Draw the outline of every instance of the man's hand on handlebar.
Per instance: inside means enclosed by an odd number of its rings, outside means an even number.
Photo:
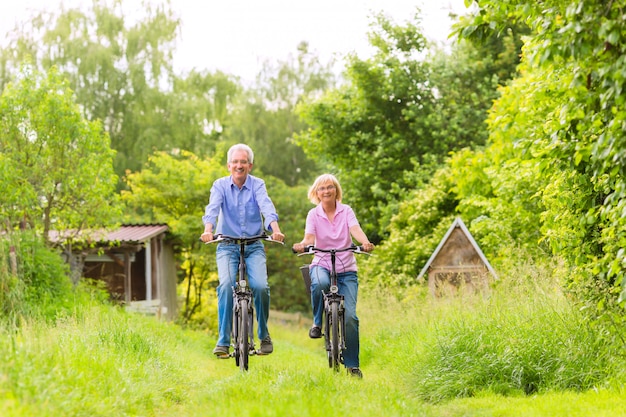
[[[284,242],[284,238],[285,238],[284,234],[280,232],[273,232],[271,236],[271,239],[279,242]]]
[[[211,232],[206,232],[206,231],[201,235],[200,239],[205,243],[212,241],[214,238],[214,234]]]

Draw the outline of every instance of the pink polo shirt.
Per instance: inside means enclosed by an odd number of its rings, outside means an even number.
[[[335,217],[331,223],[320,204],[313,208],[309,211],[306,219],[305,234],[313,234],[315,237],[315,246],[324,249],[340,249],[348,247],[353,243],[349,228],[355,225],[359,225],[358,221],[351,207],[347,205],[337,202]],[[347,251],[336,254],[336,271],[340,273],[348,271],[357,271],[357,266],[355,256],[352,252]],[[320,265],[330,270],[331,268],[330,254],[324,253],[316,253],[312,261],[311,265]]]

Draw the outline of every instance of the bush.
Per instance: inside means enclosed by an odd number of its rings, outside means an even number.
[[[33,232],[18,232],[5,235],[0,241],[0,289],[0,316],[16,324],[21,318],[32,317],[39,317],[50,320],[55,318],[64,311],[70,311],[75,301],[75,292],[69,277],[69,269],[59,254],[48,248]]]

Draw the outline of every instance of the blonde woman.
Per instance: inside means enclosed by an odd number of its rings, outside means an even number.
[[[374,247],[363,231],[351,207],[341,202],[343,193],[337,178],[331,174],[323,174],[315,180],[308,193],[309,200],[317,206],[309,211],[306,220],[305,233],[302,241],[293,245],[294,252],[302,253],[306,246],[312,245],[322,249],[335,249],[349,247],[354,239],[369,253]],[[346,349],[344,353],[344,364],[352,376],[362,377],[359,360],[359,322],[356,312],[358,285],[357,263],[353,252],[339,252],[336,259],[336,267],[339,291],[344,297],[346,333]],[[310,267],[311,287],[311,298],[313,313],[313,325],[309,331],[309,337],[318,338],[322,337],[323,291],[328,291],[330,284],[330,266],[322,254],[315,254]]]

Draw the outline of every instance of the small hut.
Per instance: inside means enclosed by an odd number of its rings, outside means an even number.
[[[489,291],[489,274],[496,280],[497,275],[463,222],[460,218],[457,217],[420,273],[418,279],[423,278],[427,272],[430,294],[438,297],[455,294],[461,290],[472,293]]]
[[[54,231],[50,231],[50,240],[62,246],[65,257],[72,267],[73,275],[104,281],[112,299],[121,303],[128,309],[173,320],[177,314],[176,269],[174,243],[168,233],[170,228],[164,224],[138,224],[136,225],[123,225],[113,230],[84,231],[78,237],[74,236],[71,241]]]

